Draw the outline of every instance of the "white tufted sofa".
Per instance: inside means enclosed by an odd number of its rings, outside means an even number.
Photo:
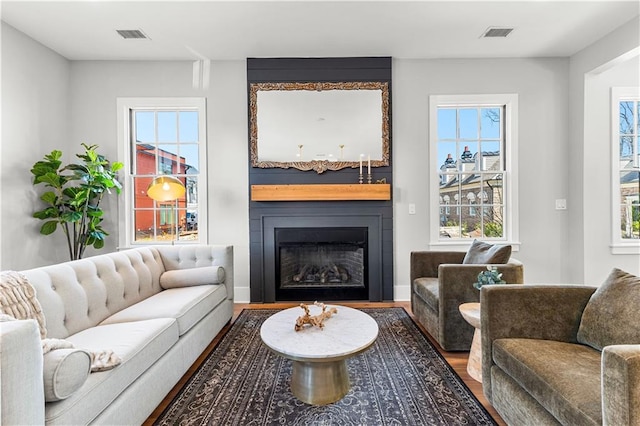
[[[120,365],[109,371],[91,373],[81,387],[64,400],[45,402],[43,387],[43,358],[37,324],[35,320],[0,322],[1,382],[1,424],[93,424],[113,425],[142,423],[162,400],[233,315],[233,248],[229,246],[188,245],[184,246],[157,246],[132,249],[20,272],[34,285],[46,320],[47,337],[64,339],[73,343],[76,348],[94,350],[111,349],[123,360]],[[222,267],[224,273],[217,276],[211,273],[214,267]],[[160,282],[168,282],[171,273],[171,288],[163,289]]]

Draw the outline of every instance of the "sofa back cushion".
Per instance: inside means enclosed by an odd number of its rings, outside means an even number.
[[[510,259],[512,248],[510,245],[490,244],[480,241],[474,240],[464,257],[463,264],[506,264]]]
[[[29,270],[22,272],[36,289],[36,296],[42,308],[45,318],[47,330],[47,337],[62,339],[98,324],[111,315],[162,290],[158,280],[164,269],[163,262],[156,248],[146,247],[111,253]]]
[[[640,327],[638,326],[640,317],[640,277],[630,274],[615,267],[605,282],[592,295],[583,312],[577,336],[578,342],[588,345],[601,351],[607,345],[628,344],[640,344]]]

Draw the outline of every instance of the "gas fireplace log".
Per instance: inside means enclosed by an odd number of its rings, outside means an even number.
[[[347,270],[345,268],[338,266],[337,268],[340,279],[342,283],[348,282],[350,278],[350,277]]]
[[[310,264],[304,264],[300,269],[298,273],[292,276],[292,280],[295,282],[309,282],[332,283],[347,283],[350,279],[350,275],[346,269],[332,262],[319,268],[317,266]]]
[[[312,265],[308,264],[304,264],[306,265],[303,265],[298,274],[296,274],[292,277],[293,281],[298,282],[303,281],[305,278],[307,273],[311,271]]]

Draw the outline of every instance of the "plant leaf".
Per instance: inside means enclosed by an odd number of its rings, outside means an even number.
[[[57,201],[57,197],[55,193],[51,191],[47,191],[41,195],[40,199],[46,203],[53,205],[55,205],[56,201]]]
[[[44,183],[50,186],[52,186],[58,188],[62,187],[63,183],[61,183],[61,179],[59,175],[54,172],[48,172],[43,175],[38,176],[35,180],[35,183]]]
[[[69,223],[76,222],[80,221],[82,218],[82,213],[77,211],[68,211],[70,212],[65,212],[60,216],[62,220]]]
[[[40,233],[44,235],[49,235],[53,233],[56,230],[57,226],[57,221],[46,221],[42,226],[40,230]]]
[[[57,209],[52,207],[49,207],[45,209],[40,211],[34,212],[32,216],[35,218],[43,220],[46,219],[53,218],[57,217],[58,210]]]
[[[54,162],[58,160],[62,157],[62,152],[59,150],[54,150],[49,154],[44,157],[50,161]]]

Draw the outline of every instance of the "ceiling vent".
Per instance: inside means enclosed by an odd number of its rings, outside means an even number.
[[[116,30],[117,33],[125,39],[148,39],[148,37],[142,31],[138,30]]]
[[[512,32],[514,28],[504,28],[490,27],[482,34],[481,38],[489,38],[502,37],[506,37]]]

